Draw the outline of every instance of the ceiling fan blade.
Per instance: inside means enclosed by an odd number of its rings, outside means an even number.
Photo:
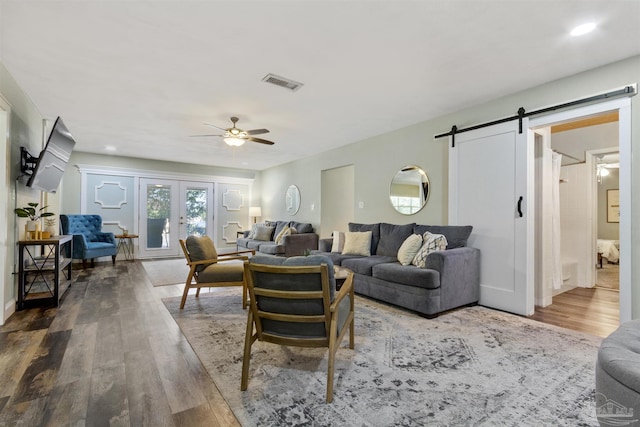
[[[265,129],[256,129],[252,130],[244,131],[249,135],[257,135],[262,134],[269,133],[269,130]]]
[[[221,130],[225,131],[228,129],[222,128],[213,124],[207,123],[205,121],[204,125],[205,125],[216,128]]]
[[[214,136],[217,137],[221,137],[224,135],[214,134],[205,134],[203,135],[190,135],[190,137],[210,137]]]
[[[249,137],[246,138],[246,139],[251,141],[269,145],[274,145],[274,142],[259,138]]]

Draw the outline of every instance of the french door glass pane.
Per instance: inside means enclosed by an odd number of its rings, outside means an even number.
[[[147,186],[147,248],[159,248],[168,247],[169,237],[169,225],[171,217],[171,186],[156,184]]]
[[[201,236],[206,235],[207,227],[207,197],[208,193],[207,189],[199,189],[194,188],[186,190],[186,236],[193,235]]]

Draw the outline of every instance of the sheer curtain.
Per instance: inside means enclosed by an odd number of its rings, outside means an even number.
[[[560,178],[562,155],[552,152],[552,227],[552,244],[551,253],[553,262],[552,269],[552,281],[553,289],[560,289],[563,283],[562,276],[561,242],[560,207]]]

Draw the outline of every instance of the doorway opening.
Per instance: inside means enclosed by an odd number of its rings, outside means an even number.
[[[605,111],[585,117],[579,117],[535,130],[536,175],[536,307],[533,319],[606,337],[620,322],[620,184],[620,147],[621,139],[618,109],[611,111]],[[554,158],[560,164],[554,172]]]

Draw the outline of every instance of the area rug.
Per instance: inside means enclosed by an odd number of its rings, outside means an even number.
[[[242,356],[247,312],[241,309],[240,289],[225,288],[200,297],[188,299],[184,310],[178,310],[179,298],[166,298],[164,302],[242,425],[346,426],[503,425],[596,425],[594,379],[595,360],[601,338],[567,330],[481,307],[462,308],[431,320],[360,296],[356,301],[356,341],[354,350],[349,349],[347,338],[337,352],[333,403],[325,404],[327,357],[326,349],[300,349],[256,342],[253,346],[248,391],[240,392]]]
[[[142,261],[141,263],[153,286],[161,286],[177,284],[181,283],[184,284],[187,278],[189,272],[189,268],[184,257],[179,258]]]

